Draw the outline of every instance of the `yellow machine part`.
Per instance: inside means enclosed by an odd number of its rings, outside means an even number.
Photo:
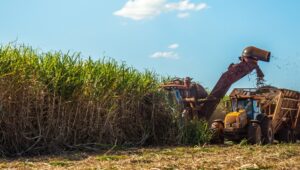
[[[224,123],[225,124],[225,128],[242,128],[246,126],[247,124],[247,115],[245,110],[242,109],[237,112],[231,112],[226,115]]]

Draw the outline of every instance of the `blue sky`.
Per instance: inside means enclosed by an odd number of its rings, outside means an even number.
[[[243,48],[250,45],[269,50],[274,54],[271,63],[260,63],[266,77],[267,83],[275,86],[300,90],[300,10],[300,1],[260,0],[230,0],[226,1],[216,0],[137,0],[133,1],[123,0],[105,1],[91,0],[3,0],[0,3],[0,43],[4,44],[17,40],[18,43],[24,43],[44,51],[57,50],[80,52],[85,56],[91,56],[96,59],[106,56],[112,57],[119,61],[124,61],[128,64],[140,70],[149,69],[155,71],[159,74],[183,77],[188,76],[192,77],[206,87],[212,88],[220,76],[227,68],[230,63],[237,62]],[[254,87],[255,76],[251,75],[236,83],[233,87]]]

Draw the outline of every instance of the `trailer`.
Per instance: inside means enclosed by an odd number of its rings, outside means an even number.
[[[214,137],[213,141],[217,143],[223,143],[225,138],[234,141],[239,141],[243,139],[247,139],[249,143],[255,144],[260,143],[268,144],[269,143],[273,143],[274,139],[275,139],[281,142],[295,142],[299,139],[300,129],[300,92],[268,86],[257,88],[237,88],[232,91],[230,95],[230,111],[226,115],[224,120],[215,120],[212,125],[212,129],[214,132]]]
[[[282,89],[266,87],[258,90],[258,93],[261,93],[267,97],[261,101],[261,107],[262,113],[265,113],[272,121],[272,127],[274,132],[275,138],[280,141],[287,142],[295,142],[299,136],[300,130],[299,113],[300,115],[300,92],[295,91],[287,89]]]

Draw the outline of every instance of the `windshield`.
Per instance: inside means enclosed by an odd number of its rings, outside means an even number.
[[[232,107],[233,111],[238,112],[236,111],[240,111],[242,109],[246,111],[247,115],[248,118],[253,119],[254,117],[253,112],[254,114],[253,103],[253,102],[257,102],[254,100],[254,101],[251,99],[239,99],[237,100],[232,100]]]
[[[233,99],[232,102],[232,111],[236,112],[241,110],[241,109],[245,110],[249,119],[256,119],[256,116],[260,114],[261,114],[260,106],[259,105],[259,101],[258,101],[254,99]]]
[[[232,110],[235,111],[240,111],[238,110],[243,109],[247,111],[248,112],[252,112],[253,110],[253,101],[250,99],[242,99],[237,100],[233,100],[232,103]]]

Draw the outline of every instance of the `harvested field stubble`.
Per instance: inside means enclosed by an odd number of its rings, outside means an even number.
[[[140,72],[123,64],[119,64],[112,59],[94,60],[90,59],[82,60],[79,54],[72,54],[56,52],[41,53],[27,46],[8,45],[0,47],[0,156],[47,153],[72,148],[78,148],[92,144],[142,145],[146,143],[155,144],[177,143],[178,128],[174,120],[174,111],[165,99],[164,93],[158,91],[159,77],[150,71]]]
[[[160,170],[167,169],[221,169],[244,170],[275,169],[284,169],[288,170],[293,169],[300,169],[300,149],[299,144],[281,144],[279,145],[251,146],[242,146],[236,145],[232,146],[228,145],[222,146],[212,146],[180,147],[156,148],[150,148],[115,150],[107,154],[99,153],[86,153],[82,152],[78,153],[69,153],[58,156],[44,156],[33,158],[23,158],[12,160],[0,160],[0,168],[7,169],[125,169],[156,169]]]

